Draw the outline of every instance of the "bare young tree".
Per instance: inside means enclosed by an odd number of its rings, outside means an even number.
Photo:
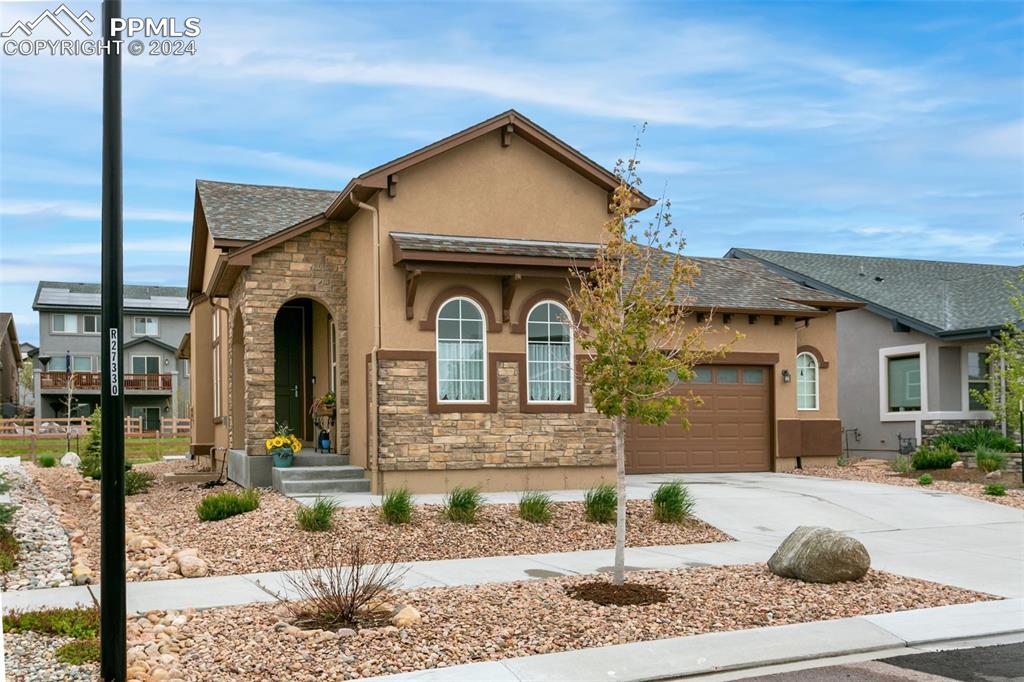
[[[614,171],[620,182],[610,199],[610,218],[605,225],[603,241],[592,269],[576,269],[569,305],[577,317],[575,327],[578,344],[587,357],[581,373],[597,411],[613,420],[617,479],[617,501],[614,582],[620,586],[624,581],[625,515],[625,433],[628,419],[647,424],[663,424],[673,419],[688,429],[687,413],[691,404],[700,405],[700,398],[692,392],[681,395],[674,387],[693,378],[694,366],[726,353],[732,342],[707,347],[712,315],[699,323],[688,308],[695,277],[699,276],[699,266],[681,255],[686,241],[672,225],[669,200],[662,202],[652,220],[641,228],[636,215],[642,204],[638,192],[641,181],[637,171],[638,138],[631,159],[618,161]]]

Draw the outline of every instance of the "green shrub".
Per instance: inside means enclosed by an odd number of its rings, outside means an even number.
[[[963,432],[942,434],[933,439],[933,445],[948,445],[959,452],[976,452],[980,447],[1002,452],[1016,452],[1020,446],[1011,438],[1005,436],[997,430],[981,426],[977,426]]]
[[[259,492],[253,488],[239,492],[225,492],[208,495],[201,500],[196,509],[201,521],[213,521],[222,520],[235,515],[255,510],[259,507]]]
[[[976,464],[977,468],[987,473],[998,470],[1002,470],[1006,466],[1007,458],[1001,453],[984,446],[978,448],[975,453],[976,457]]]
[[[97,637],[99,629],[99,614],[96,608],[75,607],[77,608],[55,608],[36,611],[11,611],[3,617],[4,632],[18,633],[31,631],[44,634],[81,639]]]
[[[401,487],[385,493],[382,500],[380,511],[381,518],[385,523],[393,525],[411,523],[413,511],[412,495],[406,487]]]
[[[89,429],[84,450],[81,454],[83,461],[86,456],[94,457],[98,460],[101,456],[102,448],[102,417],[101,410],[98,406],[92,413],[89,418]]]
[[[45,468],[51,468],[55,466],[57,462],[56,458],[54,456],[46,455],[42,455],[37,458],[36,463],[38,467]]]
[[[6,503],[0,503],[0,526],[6,526],[10,525],[14,518],[15,513],[17,509],[17,505]]]
[[[548,523],[552,517],[552,499],[550,495],[546,493],[535,491],[528,491],[523,494],[519,501],[518,508],[519,517],[531,523]]]
[[[929,445],[923,445],[913,454],[912,464],[913,468],[919,470],[949,469],[957,461],[959,461],[959,455],[952,447],[947,444],[941,444],[937,446]]]
[[[617,497],[616,488],[609,484],[603,484],[589,489],[584,497],[585,517],[588,521],[598,523],[613,523],[616,515]]]
[[[318,497],[310,507],[301,506],[296,513],[297,522],[304,530],[312,532],[325,531],[331,528],[333,515],[338,507],[337,503],[329,498]]]
[[[911,458],[903,455],[897,455],[890,464],[891,470],[897,473],[904,474],[909,473],[913,467]]]
[[[933,482],[933,477],[929,474],[922,474],[917,480],[918,484],[924,486],[931,485]]]
[[[652,495],[654,520],[664,523],[680,523],[691,515],[695,501],[684,484],[680,481],[674,481],[667,483],[661,484]]]
[[[54,655],[57,660],[68,665],[79,665],[89,662],[100,662],[100,644],[97,638],[83,640],[76,640],[65,644],[57,648]]]
[[[468,488],[460,487],[455,487],[447,495],[444,502],[444,514],[449,520],[462,523],[473,523],[479,510],[483,503],[483,498],[478,488],[472,487]]]
[[[984,489],[984,494],[992,496],[1006,496],[1006,489],[1004,485],[1000,484],[987,484]]]
[[[20,550],[20,544],[11,531],[7,527],[0,526],[0,573],[6,573],[13,569],[17,564],[18,555]]]
[[[7,481],[6,474],[0,471],[0,493],[5,493],[10,491],[12,485]]]
[[[124,481],[125,489],[125,494],[129,496],[139,494],[146,493],[154,483],[155,477],[152,473],[135,470],[130,470],[125,473]]]
[[[79,473],[84,477],[96,480],[101,480],[102,469],[101,464],[101,460],[99,456],[85,455],[80,458],[80,462],[78,466]],[[132,471],[132,463],[125,462],[125,472]]]

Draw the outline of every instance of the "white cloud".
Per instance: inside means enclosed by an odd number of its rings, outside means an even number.
[[[124,241],[123,248],[125,253],[189,253],[191,240],[187,237],[175,238],[131,240]],[[75,255],[101,255],[101,244],[97,242],[68,243],[56,245],[48,249],[48,253],[56,256]]]
[[[101,220],[101,207],[100,203],[59,200],[22,200],[5,198],[0,207],[0,215],[26,216],[31,215],[52,215],[74,219]],[[128,207],[124,209],[124,220],[175,222],[184,222],[191,223],[192,213],[188,211],[178,211],[162,209],[145,209]]]
[[[969,136],[961,146],[962,150],[967,153],[975,156],[1012,159],[1024,159],[1024,118],[1007,123],[993,126]]]

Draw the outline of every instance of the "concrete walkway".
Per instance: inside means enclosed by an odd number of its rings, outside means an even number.
[[[862,541],[869,550],[874,568],[1008,597],[1024,597],[1024,511],[955,494],[917,488],[774,473],[637,475],[627,477],[627,498],[647,500],[660,483],[675,479],[685,480],[697,501],[696,515],[741,541],[775,547],[798,525],[821,525],[847,532]],[[367,494],[337,495],[333,497],[343,506],[379,505],[380,497]],[[521,492],[485,494],[488,503],[517,503]],[[555,501],[582,501],[584,490],[552,492]],[[441,503],[443,495],[418,495],[418,503]]]
[[[559,553],[413,562],[400,565],[405,571],[401,585],[406,588],[469,585],[548,578],[559,576],[611,571],[612,553],[611,549]],[[284,571],[201,578],[127,583],[127,610],[141,612],[154,609],[211,608],[273,601],[273,597],[259,587],[258,583],[277,592],[288,593],[287,576],[297,571]],[[755,542],[727,542],[689,545],[659,546],[627,549],[626,562],[628,570],[674,569],[696,566],[745,564],[766,561],[775,548]],[[72,606],[92,603],[88,587],[80,586],[6,592],[0,595],[0,605],[5,610]],[[94,588],[97,598],[101,597],[101,589]]]
[[[830,657],[870,652],[877,657],[908,654],[908,647],[924,647],[936,643],[1011,634],[1024,635],[1024,600],[1005,600],[925,609],[886,614],[649,641],[433,669],[368,679],[380,682],[466,682],[484,680],[491,682],[566,682],[593,681],[637,682],[718,673]]]

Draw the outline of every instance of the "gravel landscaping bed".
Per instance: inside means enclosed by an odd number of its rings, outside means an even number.
[[[56,680],[97,680],[99,675],[99,665],[95,663],[84,663],[80,665],[68,665],[55,659],[54,653],[58,647],[74,640],[70,638],[27,632],[14,634],[4,634],[4,649],[6,669],[6,679],[12,682],[52,682]]]
[[[713,632],[839,618],[992,599],[987,595],[876,571],[855,582],[830,585],[811,584],[775,577],[762,565],[633,572],[628,580],[668,591],[668,602],[643,606],[602,606],[568,597],[566,587],[595,580],[592,575],[467,587],[419,589],[395,593],[393,602],[412,606],[421,613],[421,623],[402,628],[390,626],[342,634],[294,632],[280,623],[280,607],[265,605],[213,609],[199,612],[178,634],[193,644],[182,647],[180,666],[190,680],[339,680],[535,654]]]
[[[11,572],[0,575],[0,584],[5,591],[10,591],[72,585],[71,553],[68,535],[30,475],[22,467],[3,467],[3,471],[11,488],[9,492],[11,503],[17,506],[11,528],[20,545],[17,564]]]
[[[547,525],[532,524],[518,518],[516,505],[485,505],[473,525],[444,521],[437,505],[416,506],[412,523],[393,527],[380,522],[376,508],[353,508],[336,510],[332,531],[313,533],[300,529],[294,515],[300,504],[272,490],[262,490],[259,509],[220,521],[199,522],[195,507],[205,495],[241,488],[232,484],[210,490],[197,485],[165,482],[162,474],[188,466],[186,462],[167,462],[135,466],[158,476],[150,492],[129,498],[128,524],[172,550],[193,547],[208,565],[211,576],[301,568],[306,558],[327,544],[345,544],[360,537],[371,560],[385,560],[397,553],[402,561],[411,561],[613,548],[614,526],[585,522],[582,503],[555,503],[553,520]],[[633,546],[726,542],[733,539],[696,518],[681,524],[664,524],[653,521],[650,501],[628,501],[628,545]],[[56,499],[85,535],[84,543],[88,564],[98,571],[99,523],[97,499],[76,494],[81,478],[75,471],[39,469],[35,470],[51,503]],[[179,576],[150,575],[144,579]]]
[[[987,482],[1004,484],[1007,493],[1003,496],[991,496],[984,493],[985,484],[966,481],[944,480],[936,476],[936,472],[926,472],[933,475],[934,482],[927,486],[922,486],[917,483],[917,478],[922,472],[916,472],[912,475],[905,476],[885,469],[850,465],[841,467],[819,467],[793,471],[792,473],[806,475],[845,480],[856,480],[891,485],[906,486],[959,494],[1024,510],[1024,490],[1010,486],[1006,478],[1019,477],[1019,473],[1004,473],[1002,478]]]

